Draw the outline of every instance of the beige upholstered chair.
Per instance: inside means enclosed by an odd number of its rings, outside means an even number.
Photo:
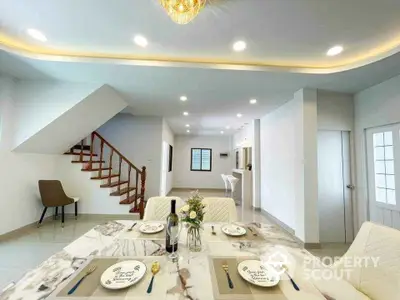
[[[176,208],[177,214],[179,210],[184,204],[182,199],[178,197],[153,197],[148,199],[146,204],[143,221],[165,221],[170,212],[171,200],[176,200]]]
[[[57,180],[39,180],[38,184],[41,197],[44,208],[43,212],[40,219],[38,223],[38,228],[42,222],[48,207],[55,207],[55,218],[58,212],[58,207],[61,206],[62,210],[62,227],[64,223],[64,206],[74,203],[75,205],[75,218],[77,218],[77,214],[78,210],[77,203],[80,198],[74,197],[68,197],[65,193],[62,186],[61,182]]]
[[[353,243],[347,252],[338,263],[333,266],[334,269],[341,270],[346,270],[346,261],[355,261],[351,258],[365,258],[373,257],[379,259],[377,266],[369,259],[368,264],[359,266],[352,267],[347,280],[354,288],[366,295],[370,298],[376,300],[388,300],[399,299],[400,295],[400,231],[395,229],[376,224],[369,222],[365,222],[362,226]]]
[[[233,222],[237,221],[237,215],[235,203],[232,198],[215,198],[209,197],[203,199],[203,204],[205,204],[205,209],[204,222]]]

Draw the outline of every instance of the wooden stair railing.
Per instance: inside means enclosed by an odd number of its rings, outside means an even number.
[[[123,155],[97,132],[93,132],[91,135],[90,146],[84,146],[84,140],[70,150],[72,154],[79,155],[79,161],[73,161],[76,162],[88,163],[88,167],[81,170],[86,171],[98,171],[98,177],[92,177],[92,179],[107,179],[107,184],[100,186],[103,187],[117,187],[117,191],[109,195],[118,196],[127,194],[125,199],[120,202],[120,204],[134,204],[130,212],[139,212],[141,220],[143,218],[144,212],[144,199],[146,179],[146,168],[144,165],[140,170]],[[114,153],[116,155],[118,168],[117,174],[112,174]],[[94,153],[96,142],[100,142],[100,158],[95,160],[92,158],[99,156],[95,153]],[[109,167],[102,167],[105,163],[104,156],[105,149],[109,151],[109,155],[108,159],[109,163]],[[126,179],[122,180],[122,166],[127,166],[128,170]],[[134,175],[135,182],[135,186],[131,187],[131,179]],[[118,177],[118,181],[113,183],[111,182],[114,177]],[[98,163],[100,167],[93,168],[93,163]],[[127,183],[127,187],[121,190],[121,185]],[[140,194],[138,194],[139,180],[140,178]],[[84,153],[85,150],[90,150],[90,155],[86,152]],[[108,171],[108,175],[103,174],[104,171]],[[75,149],[81,150],[79,152],[73,151]],[[87,161],[87,156],[91,157]],[[133,191],[134,195],[130,196]],[[132,170],[134,174],[132,177]]]

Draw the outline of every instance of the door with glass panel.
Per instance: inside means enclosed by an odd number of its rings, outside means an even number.
[[[369,213],[369,217],[371,221],[395,228],[400,229],[400,183],[399,179],[400,169],[400,124],[393,125],[368,129],[366,132],[367,150],[368,185]]]

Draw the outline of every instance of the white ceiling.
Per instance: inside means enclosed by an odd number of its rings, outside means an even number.
[[[227,134],[231,134],[245,123],[262,116],[291,99],[295,91],[304,87],[316,88],[340,92],[351,93],[356,92],[400,74],[400,53],[376,63],[350,71],[326,75],[299,74],[276,72],[259,72],[220,70],[195,68],[170,68],[145,66],[113,65],[102,63],[87,63],[46,61],[17,57],[0,51],[0,70],[19,78],[48,80],[52,79],[75,82],[107,83],[119,91],[129,104],[131,113],[138,115],[154,115],[166,117],[174,132],[180,134],[185,133],[186,129],[184,125],[189,123],[193,134],[217,134],[227,126],[231,126],[232,130],[225,130]],[[189,101],[181,102],[178,98],[183,94],[187,95]],[[256,98],[258,103],[251,106],[248,101],[252,98]],[[189,117],[182,116],[183,111],[191,112]],[[235,117],[238,112],[243,114],[242,118]]]
[[[59,0],[0,0],[0,47],[14,55],[0,51],[0,72],[8,73],[18,78],[105,83],[117,89],[130,105],[129,112],[139,115],[165,116],[176,134],[186,133],[185,124],[190,124],[193,134],[219,134],[221,129],[230,135],[245,123],[262,116],[292,98],[294,91],[304,87],[316,88],[349,93],[356,92],[400,74],[400,0],[212,0],[191,25],[177,25],[170,20],[157,0]],[[26,28],[40,29],[49,40],[43,44],[27,36]],[[231,50],[232,42],[238,39],[245,39],[249,47],[243,52],[237,54]],[[335,44],[343,44],[345,51],[337,57],[327,57],[324,52]],[[136,33],[148,37],[149,45],[145,48],[137,47],[131,40]],[[286,66],[283,68],[255,68],[261,65]],[[255,106],[248,103],[251,97],[259,100]],[[178,100],[183,93],[189,100],[184,103]],[[182,111],[188,111],[191,116],[183,117]],[[334,74],[312,75],[320,72]],[[247,66],[238,67],[238,61]],[[322,72],[322,67],[332,67]],[[235,117],[240,111],[242,118]],[[306,69],[294,68],[300,65]]]
[[[171,21],[157,0],[34,0],[0,0],[0,32],[22,43],[55,51],[85,53],[90,56],[98,53],[114,55],[132,55],[145,58],[208,61],[242,62],[293,66],[297,65],[314,66],[341,65],[358,61],[362,64],[393,53],[400,50],[400,0],[208,0],[208,4],[192,24],[178,25]],[[35,28],[47,35],[48,41],[44,44],[34,40],[26,34],[26,28]],[[343,45],[345,49],[342,55],[335,57],[328,57],[324,54],[331,47],[338,44]],[[239,53],[232,52],[232,43],[240,38],[248,43],[246,51]],[[136,34],[144,35],[149,41],[148,47],[140,48],[131,41]]]

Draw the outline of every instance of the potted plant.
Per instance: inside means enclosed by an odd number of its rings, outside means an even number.
[[[187,230],[187,245],[190,251],[196,252],[201,251],[201,238],[200,231],[204,216],[204,210],[205,206],[202,202],[203,198],[197,191],[192,193],[184,206],[180,209],[181,219],[182,222],[186,223]]]

